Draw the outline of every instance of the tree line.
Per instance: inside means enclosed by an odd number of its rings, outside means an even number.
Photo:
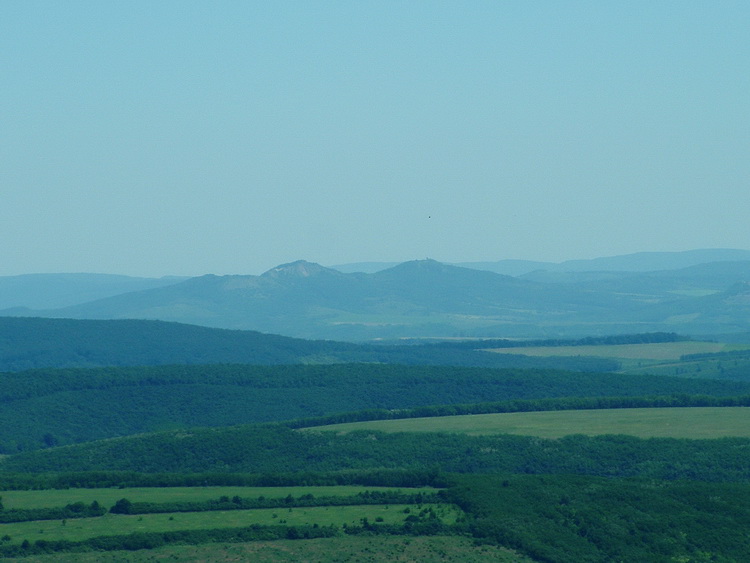
[[[443,501],[436,493],[395,491],[366,491],[352,495],[340,496],[316,496],[307,494],[296,497],[290,494],[280,498],[269,498],[262,496],[255,498],[241,497],[237,495],[231,497],[225,496],[204,501],[185,501],[160,503],[146,502],[132,502],[125,498],[120,499],[108,511],[114,514],[139,514],[235,510],[336,506],[439,503]]]
[[[59,520],[94,517],[101,516],[107,513],[107,509],[99,504],[96,500],[90,504],[86,504],[82,502],[70,503],[63,507],[56,507],[32,509],[3,509],[0,502],[0,523],[7,523],[42,520]]]
[[[408,409],[372,409],[297,420],[282,424],[291,428],[307,428],[353,422],[453,416],[480,414],[553,411],[634,408],[675,408],[698,407],[729,407],[750,406],[750,395],[727,397],[702,395],[674,394],[676,395],[637,397],[569,397],[545,399],[517,400],[469,404],[427,406]]]

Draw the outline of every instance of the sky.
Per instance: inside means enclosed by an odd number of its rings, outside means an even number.
[[[558,261],[652,251],[750,247],[750,1],[420,1],[250,1],[130,0],[126,2],[6,0],[0,3],[0,275],[63,272],[93,272],[144,276],[260,273],[279,264],[301,259],[328,265],[367,261],[402,261],[427,258],[450,262],[514,259]]]

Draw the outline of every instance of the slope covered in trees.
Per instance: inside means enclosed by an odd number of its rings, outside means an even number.
[[[373,364],[262,366],[232,365],[126,367],[116,368],[41,370],[0,374],[0,454],[165,429],[204,426],[220,426],[347,413],[364,409],[398,410],[433,405],[453,405],[482,402],[569,397],[597,397],[690,394],[721,396],[750,394],[750,384],[737,382],[542,370],[502,370],[475,368]]]
[[[750,489],[744,484],[723,484],[691,482],[672,482],[632,479],[609,479],[575,476],[474,475],[457,478],[457,484],[446,492],[446,497],[470,514],[468,527],[473,536],[517,549],[538,561],[554,563],[578,563],[584,561],[643,561],[662,562],[685,561],[744,561],[750,551],[750,539],[745,532],[750,524]]]
[[[494,436],[473,436],[437,433],[404,433],[390,434],[373,431],[355,432],[340,435],[334,432],[303,432],[275,425],[170,431],[101,441],[18,454],[1,460],[0,469],[4,472],[136,471],[157,473],[245,472],[269,474],[385,469],[398,469],[470,473],[573,474],[614,477],[644,477],[669,480],[684,479],[750,483],[750,467],[747,462],[750,438],[695,440],[659,438],[641,439],[625,436],[607,436],[587,437],[579,435],[556,439],[506,435]]]
[[[369,362],[421,365],[450,365],[496,367],[551,368],[590,371],[607,371],[618,369],[617,361],[600,358],[531,358],[518,355],[502,356],[476,350],[483,342],[465,343],[458,348],[446,343],[426,345],[372,345],[327,341],[313,341],[248,331],[217,329],[158,321],[130,320],[82,320],[0,317],[0,371],[16,371],[47,367],[76,367],[235,363],[262,364]]]

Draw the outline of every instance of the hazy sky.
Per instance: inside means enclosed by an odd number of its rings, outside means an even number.
[[[427,257],[450,262],[519,258],[556,261],[648,251],[750,247],[750,2],[708,1],[351,1],[68,1],[2,0],[0,10],[0,276],[37,272],[96,272],[141,275],[256,274],[283,262],[304,259],[328,265],[356,261],[401,261]]]

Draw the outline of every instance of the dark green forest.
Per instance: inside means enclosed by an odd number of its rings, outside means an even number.
[[[409,408],[535,399],[670,396],[684,394],[724,397],[750,394],[750,383],[602,373],[440,366],[409,366],[385,364],[339,364],[259,366],[245,365],[190,365],[72,369],[50,369],[0,374],[0,453],[10,453],[172,428],[233,425],[327,416],[323,423],[358,420],[345,412],[380,409],[367,417],[384,418],[384,414]],[[500,404],[487,411],[488,406],[474,408],[479,412],[503,412]],[[417,411],[412,416],[427,416],[429,411]],[[459,412],[438,409],[440,415]]]
[[[750,482],[749,438],[694,440],[658,438],[644,439],[621,435],[589,437],[577,435],[555,440],[513,435],[481,436],[435,433],[385,433],[365,431],[347,433],[299,431],[276,425],[249,425],[240,427],[169,431],[24,453],[7,458],[2,463],[2,471],[17,473],[103,471],[167,472],[184,473],[223,472],[276,473],[390,469],[439,470],[445,472],[476,473],[501,472],[528,474],[575,474],[620,477],[642,476],[657,479],[694,479],[704,481]]]
[[[750,550],[750,536],[746,533],[750,523],[750,488],[744,484],[686,482],[668,482],[638,479],[608,479],[566,475],[542,476],[520,475],[463,475],[444,495],[471,515],[468,526],[473,536],[514,548],[541,562],[560,563],[631,561],[655,562],[704,561],[740,562],[746,560]]]

